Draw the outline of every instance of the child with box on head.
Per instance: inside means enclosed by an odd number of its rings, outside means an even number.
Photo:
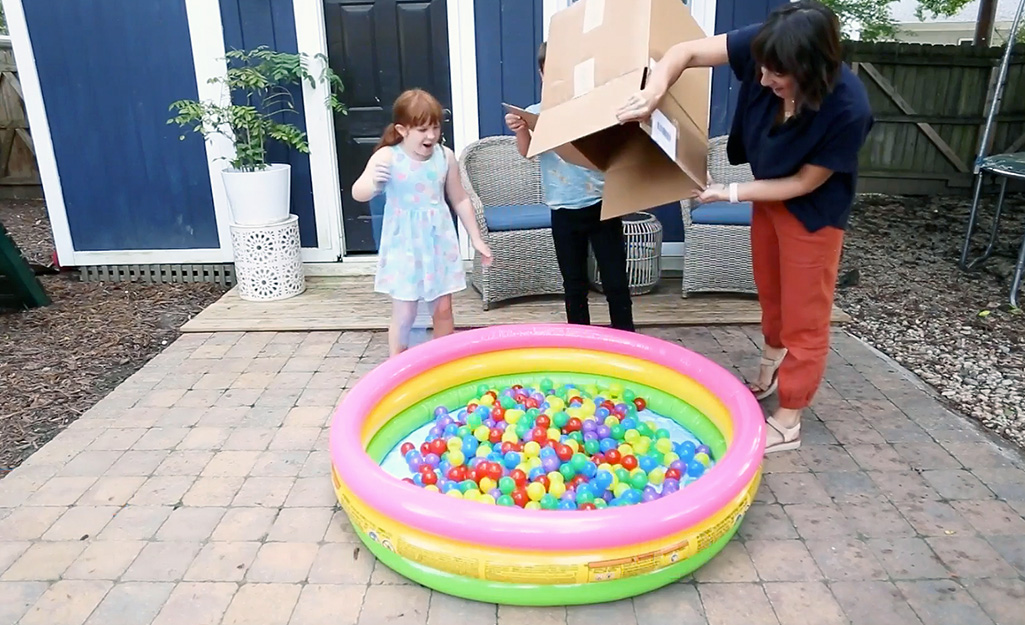
[[[588,296],[589,284],[587,265],[589,243],[593,249],[609,309],[612,328],[634,331],[631,296],[628,283],[625,245],[621,217],[601,221],[602,196],[604,184],[603,174],[599,171],[568,162],[552,151],[539,155],[545,202],[551,209],[551,227],[558,265],[562,275],[567,321],[572,324],[590,325]],[[505,116],[506,125],[515,133],[519,153],[525,158],[531,141],[531,131],[520,116],[510,113]],[[546,50],[546,44],[542,42],[538,54],[539,71],[543,80]],[[527,107],[527,112],[536,113],[540,110],[540,103]]]

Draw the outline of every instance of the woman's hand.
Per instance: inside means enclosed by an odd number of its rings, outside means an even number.
[[[706,189],[699,191],[695,191],[692,196],[696,200],[701,203],[706,203],[724,201],[729,200],[729,191],[727,185],[717,184],[710,184]]]
[[[616,115],[618,120],[621,124],[632,122],[646,122],[656,108],[664,93],[659,93],[650,86],[631,95],[623,106],[617,110]]]
[[[486,267],[490,266],[493,261],[493,254],[489,246],[480,238],[475,238],[472,242],[474,248],[482,257],[482,264]]]

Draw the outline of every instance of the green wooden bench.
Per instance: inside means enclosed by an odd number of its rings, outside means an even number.
[[[1,222],[0,224],[0,307],[18,307],[29,308],[47,306],[51,301],[42,285]]]

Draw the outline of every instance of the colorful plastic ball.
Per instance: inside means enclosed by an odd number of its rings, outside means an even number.
[[[530,500],[535,501],[539,501],[543,497],[545,493],[545,489],[543,485],[537,482],[531,482],[527,487],[527,494]]]
[[[547,494],[543,495],[539,502],[542,509],[547,510],[552,510],[557,508],[559,502],[558,499],[548,492]]]
[[[496,499],[496,504],[502,506],[511,507],[516,505],[512,497],[508,494],[504,494]]]
[[[704,473],[706,469],[704,465],[696,460],[692,460],[687,466],[687,476],[695,478],[701,477]]]

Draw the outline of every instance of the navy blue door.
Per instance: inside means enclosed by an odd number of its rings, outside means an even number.
[[[451,97],[446,0],[325,0],[325,14],[330,65],[345,83],[343,99],[349,114],[335,116],[337,154],[342,191],[342,207],[346,254],[377,252],[375,225],[379,225],[383,207],[380,197],[369,203],[356,202],[351,195],[351,186],[362,172],[384,129],[391,120],[391,105],[403,90],[420,87],[434,95],[446,109],[451,110]],[[445,142],[451,146],[453,142],[451,115],[442,126]]]

